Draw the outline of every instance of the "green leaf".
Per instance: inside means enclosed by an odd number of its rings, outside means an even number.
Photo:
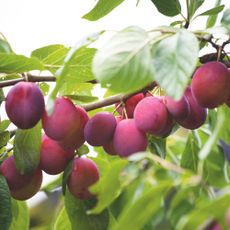
[[[94,8],[89,12],[83,16],[83,18],[91,21],[95,21],[105,16],[109,13],[115,8],[123,2],[125,0],[99,0]]]
[[[153,62],[155,69],[155,79],[166,92],[167,95],[171,96],[175,99],[179,99],[181,98],[194,70],[196,66],[198,56],[199,48],[199,44],[197,38],[190,32],[183,29],[174,35],[163,40],[156,45],[153,49]]]
[[[34,57],[38,59],[42,62],[46,69],[53,73],[54,73],[63,65],[64,61],[65,58],[69,50],[70,49],[65,47],[65,46],[57,44],[58,45],[54,44],[56,45],[51,45],[40,48],[35,50],[31,53],[31,57]]]
[[[57,78],[55,87],[49,96],[46,108],[48,115],[51,115],[54,107],[54,102],[59,90],[63,84],[66,78],[75,73],[75,81],[83,82],[94,79],[92,75],[91,69],[92,59],[96,51],[97,50],[93,49],[87,48],[88,45],[94,42],[98,39],[100,35],[104,33],[104,31],[100,31],[87,36],[78,42],[68,53],[64,61],[64,65],[57,70],[55,74]]]
[[[204,3],[205,0],[190,0],[189,9],[189,15],[191,19],[192,17],[200,6]]]
[[[181,6],[179,1],[177,0],[151,0],[156,7],[159,12],[167,16],[171,16],[170,17],[178,15],[181,11]]]
[[[8,230],[12,220],[11,199],[11,197],[9,189],[7,183],[5,179],[1,174],[0,176],[0,226],[1,230]]]
[[[224,25],[228,30],[230,35],[230,8],[229,8],[225,10],[223,16],[221,20],[222,25]]]
[[[65,208],[63,208],[60,212],[58,216],[54,226],[54,230],[66,230],[71,229],[71,224],[70,222]]]
[[[66,187],[68,179],[72,171],[72,167],[73,161],[72,159],[67,165],[64,171],[62,178],[62,192],[64,196],[66,193]]]
[[[13,52],[9,44],[6,40],[0,39],[0,53],[8,53],[8,54]]]
[[[3,131],[5,132],[1,132],[0,135],[0,148],[1,148],[7,144],[10,138],[10,133],[7,131]]]
[[[31,129],[24,130],[18,129],[15,136],[14,143],[14,156],[17,169],[19,170],[21,174],[25,174],[30,172],[37,168],[40,158],[41,135],[41,123],[39,122],[36,126]]]
[[[103,212],[97,215],[88,215],[87,212],[90,209],[95,205],[95,200],[93,199],[85,200],[81,200],[77,199],[71,195],[69,191],[67,189],[67,192],[65,196],[65,205],[68,216],[70,220],[71,224],[73,230],[106,230],[109,224],[109,215],[108,210],[104,210]]]
[[[197,171],[198,163],[198,156],[199,148],[196,140],[193,134],[194,133],[191,133],[188,138],[186,145],[186,146],[182,155],[182,158],[180,163],[183,168],[189,169],[195,172]]]
[[[128,205],[125,208],[118,218],[117,223],[112,229],[114,230],[127,229],[127,226],[129,226],[129,229],[136,230],[138,230],[145,225],[150,218],[157,213],[157,211],[161,208],[163,195],[164,196],[166,194],[171,185],[168,183],[164,183],[153,186],[149,191],[148,191],[143,194],[138,198]]]
[[[125,166],[128,162],[124,160],[118,159],[120,160],[113,161],[109,163],[109,167],[106,172],[104,176],[94,185],[90,188],[90,190],[93,194],[97,194],[97,200],[98,200],[97,204],[93,209],[88,212],[91,214],[97,214],[99,213],[107,207],[117,198],[121,191],[121,187],[120,176],[121,171]]]
[[[95,75],[97,80],[104,86],[110,88],[116,92],[126,92],[133,91],[145,86],[153,80],[153,75],[152,68],[150,47],[149,43],[151,39],[149,38],[147,33],[142,29],[138,27],[129,27],[119,32],[100,50],[96,53],[93,64],[93,71]]]
[[[225,218],[223,214],[224,213],[226,213],[226,211],[229,206],[230,194],[226,194],[211,200],[203,200],[205,199],[200,200],[193,211],[189,212],[189,214],[180,219],[180,220],[176,228],[176,229],[180,230],[184,229],[189,230],[199,229],[200,226],[205,223],[208,219],[212,218],[216,220],[220,219]]]
[[[158,155],[162,158],[165,158],[166,156],[166,139],[164,138],[157,138],[151,135],[150,135],[148,139],[148,146],[151,152]]]
[[[2,132],[6,130],[10,124],[11,123],[10,120],[2,120],[0,123],[0,132]]]
[[[21,201],[17,201],[13,199],[12,200],[12,211],[13,217],[11,225],[9,230],[14,230],[19,229],[19,225],[20,226],[20,230],[28,230],[29,228],[29,213],[28,208],[26,204],[26,202]]]
[[[18,55],[11,53],[10,54],[0,53],[0,73],[16,73],[27,72],[33,70],[43,70],[44,68],[44,67],[40,61],[34,58],[28,58],[22,55]]]
[[[206,142],[203,147],[200,151],[199,154],[199,158],[201,159],[205,159],[211,151],[212,151],[218,140],[218,138],[221,134],[221,131],[226,129],[227,128],[225,124],[226,123],[228,122],[229,124],[229,117],[226,117],[225,114],[225,110],[227,106],[223,106],[219,108],[218,109],[217,119],[219,121],[217,122],[215,127],[212,133],[212,135],[210,135],[208,140]],[[227,109],[229,110],[228,107]]]
[[[223,10],[225,6],[224,5],[218,6],[204,12],[198,15],[199,16],[200,16],[215,15],[219,13]]]

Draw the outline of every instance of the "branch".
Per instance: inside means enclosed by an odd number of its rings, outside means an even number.
[[[121,101],[125,101],[132,96],[138,93],[145,93],[150,90],[151,90],[158,85],[154,82],[150,84],[147,87],[143,88],[142,89],[132,93],[128,94],[121,94],[109,97],[100,101],[87,104],[82,106],[86,111],[89,111],[97,109],[103,107],[111,105]]]

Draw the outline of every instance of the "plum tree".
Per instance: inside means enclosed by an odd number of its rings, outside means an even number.
[[[39,168],[35,170],[35,171],[25,175],[20,174],[16,167],[13,155],[9,156],[11,157],[6,158],[3,162],[0,167],[0,173],[5,177],[9,187],[11,194],[11,195],[14,199],[21,200],[25,200],[30,198],[36,194],[39,190],[42,182],[42,172]]]
[[[127,99],[124,104],[124,108],[126,111],[127,117],[129,118],[133,118],[133,115],[135,108],[139,101],[140,101],[144,98],[144,94],[143,93],[140,93],[136,94]],[[122,115],[123,113],[122,109],[123,111],[122,105],[119,106],[120,103],[116,103],[115,106],[116,109],[119,114]]]
[[[203,65],[197,69],[193,76],[191,87],[192,88],[192,92],[197,101],[202,107],[209,108],[214,108],[226,102],[226,101],[230,96],[230,74],[227,68],[225,65],[219,62],[213,61],[214,62],[210,62]]]
[[[102,146],[107,143],[112,139],[116,126],[116,120],[114,116],[110,113],[106,112],[100,112],[95,115],[91,118],[89,120],[85,126],[84,133],[85,140],[91,145],[94,146]]]
[[[207,109],[204,108],[199,105],[196,100],[193,96],[190,87],[188,87],[185,92],[185,96],[189,104],[190,110],[188,116],[185,120],[177,122],[183,127],[189,129],[196,129],[203,125],[205,122],[207,115]]]
[[[54,110],[51,116],[48,116],[46,110],[43,114],[42,119],[43,130],[44,128],[46,135],[55,140],[59,141],[64,139],[69,136],[72,132],[80,126],[80,116],[76,109],[76,108],[72,102],[68,98],[62,97],[58,97],[55,101]]]
[[[91,159],[81,157],[79,158],[75,158],[72,164],[72,170],[68,178],[67,184],[70,192],[76,197],[83,200],[86,199],[93,197],[93,193],[92,195],[89,190],[88,190],[90,186],[97,182],[99,179],[99,173],[98,169],[96,165]]]
[[[162,101],[161,99],[154,97],[147,97],[143,99],[137,104],[137,105],[134,112],[134,119],[137,127],[144,132],[152,134],[156,134],[165,127],[168,117],[168,113],[167,109],[165,105]]]
[[[78,149],[81,145],[82,146],[85,141],[84,134],[84,130],[85,126],[89,119],[87,112],[82,107],[78,106],[76,106],[77,113],[78,113],[80,118],[79,125],[72,128],[68,135],[67,135],[61,140],[57,142],[63,147],[66,151]]]
[[[7,95],[6,100],[5,109],[6,107],[6,112],[9,118],[18,128],[23,129],[28,129],[34,127],[38,122],[41,118],[44,110],[44,99],[42,93],[37,85],[33,83],[29,82],[19,82],[14,86],[12,87]]]
[[[123,120],[118,123],[114,134],[113,141],[115,152],[122,157],[126,157],[134,153],[141,151],[145,151],[147,147],[147,139],[145,133],[138,129],[134,120],[135,119],[126,119],[124,120]]]
[[[171,97],[169,96],[165,96],[164,98],[164,102],[169,112],[176,121],[182,121],[186,119],[189,113],[190,108],[188,103],[187,99],[183,96],[180,100],[176,101]]]
[[[42,140],[40,155],[40,168],[48,174],[53,175],[61,173],[65,168],[70,160],[74,157],[74,151],[66,151],[54,140],[45,135],[43,135]]]

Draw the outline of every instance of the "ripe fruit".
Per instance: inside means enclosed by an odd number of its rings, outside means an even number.
[[[45,135],[42,137],[42,141],[40,155],[40,168],[47,173],[51,175],[59,174],[60,173],[64,170],[68,163],[70,159],[74,158],[74,151],[66,151],[59,146],[58,142],[55,141],[49,138],[49,137]]]
[[[207,109],[204,108],[199,105],[196,100],[193,96],[190,87],[188,87],[185,92],[185,96],[188,102],[190,107],[190,111],[187,118],[184,120],[180,122],[178,121],[179,124],[183,127],[189,129],[196,129],[203,125],[205,122],[207,114]]]
[[[99,180],[99,172],[97,167],[95,163],[91,160],[87,158],[81,158],[83,157],[80,158],[75,158],[72,165],[72,170],[67,183],[69,190],[74,196],[80,199],[88,199],[92,197],[94,196],[89,192],[88,188]]]
[[[214,108],[226,102],[230,95],[230,74],[227,68],[223,64],[219,62],[214,61],[205,64],[198,68],[195,73],[193,77],[191,86],[192,90],[192,92],[197,101],[202,107],[209,108]]]
[[[89,118],[86,111],[81,107],[80,106],[76,106],[76,110],[79,115],[80,119],[79,126],[75,127],[73,127],[71,131],[68,135],[58,142],[61,146],[63,148],[66,150],[73,150],[77,149],[81,146],[82,146],[85,141],[84,134],[84,128],[89,119]]]
[[[167,109],[165,105],[162,101],[161,99],[154,97],[147,97],[145,98],[139,102],[135,109],[134,114],[134,119],[137,127],[144,132],[152,134],[156,134],[165,127],[168,117],[168,113]]]
[[[39,190],[42,182],[42,172],[39,168],[29,174],[25,175],[21,175],[17,169],[16,168],[13,156],[10,156],[1,164],[0,169],[1,174],[5,177],[9,187],[11,194],[11,195],[14,199],[21,200],[25,200],[30,198],[36,194]]]
[[[115,152],[122,157],[126,157],[134,153],[141,151],[145,151],[147,147],[147,139],[145,133],[138,129],[136,126],[134,119],[125,119],[127,120],[123,120],[118,123],[114,134],[113,141]]]
[[[23,129],[28,129],[34,127],[38,122],[41,118],[44,110],[44,99],[42,94],[39,88],[36,84],[28,82],[20,82],[13,86],[7,95],[5,107],[6,108],[6,112],[9,118],[18,128]]]
[[[69,136],[70,134],[80,126],[80,116],[75,107],[73,103],[68,98],[62,97],[60,97],[55,100],[54,110],[51,116],[47,116],[46,110],[43,114],[42,119],[43,130],[44,128],[46,135],[55,140],[62,140]]]
[[[188,102],[184,96],[180,99],[181,100],[176,101],[172,98],[169,96],[165,96],[164,98],[164,102],[169,112],[173,117],[176,121],[182,121],[186,119],[189,113],[190,108]]]
[[[168,114],[168,116],[167,121],[165,125],[162,129],[155,133],[155,136],[161,137],[165,137],[169,135],[171,132],[173,128],[175,123],[170,114]]]
[[[116,127],[116,121],[115,117],[111,114],[107,112],[100,112],[95,115],[91,118],[89,120],[85,126],[84,133],[85,140],[91,145],[94,146],[101,146],[109,142],[113,137],[114,132]]]
[[[133,118],[133,115],[135,108],[139,101],[140,101],[144,98],[144,94],[143,93],[139,93],[129,98],[125,101],[125,108],[127,115],[128,118]],[[117,106],[121,103],[116,103],[115,106],[117,111],[121,116],[122,114],[122,106]]]

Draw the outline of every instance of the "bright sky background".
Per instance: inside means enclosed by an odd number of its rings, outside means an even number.
[[[140,4],[136,8],[136,0],[127,0],[123,3],[115,10],[107,16],[96,22],[91,22],[80,18],[91,9],[92,9],[95,4],[95,0],[10,0],[2,0],[0,4],[1,11],[0,16],[0,30],[7,38],[15,52],[19,54],[30,55],[31,51],[37,48],[51,44],[63,44],[67,46],[72,46],[88,34],[105,29],[110,30],[119,30],[131,25],[137,25],[147,30],[154,28],[161,25],[168,25],[174,20],[181,20],[180,15],[173,19],[164,16],[158,13],[156,9],[150,0],[140,0]],[[216,0],[206,0],[206,2],[198,12],[200,13],[214,6]],[[206,21],[206,17],[202,17],[196,20],[193,28],[202,28]],[[221,0],[226,6],[226,8],[230,6],[230,0]],[[44,182],[45,183],[50,180],[50,177],[46,176]],[[32,201],[38,200],[36,196]],[[180,1],[185,3],[185,0]]]

